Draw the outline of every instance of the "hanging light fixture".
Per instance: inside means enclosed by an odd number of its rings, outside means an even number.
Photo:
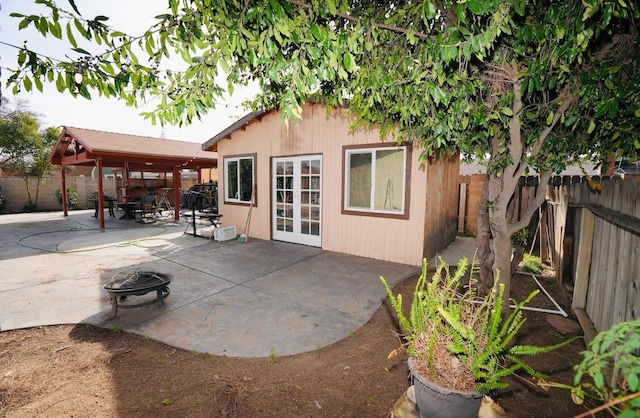
[[[83,80],[84,66],[80,64],[79,63],[76,67],[76,71],[74,75],[74,80],[76,84],[81,84]]]

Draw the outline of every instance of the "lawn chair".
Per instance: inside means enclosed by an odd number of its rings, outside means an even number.
[[[140,202],[140,206],[138,210],[141,214],[141,218],[149,217],[153,218],[156,216],[158,207],[157,205],[156,198],[155,194],[148,194],[141,197]]]

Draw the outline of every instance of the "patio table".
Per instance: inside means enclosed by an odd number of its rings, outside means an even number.
[[[121,219],[135,219],[135,208],[138,206],[139,202],[121,202],[117,204],[118,207],[123,210],[124,214],[119,218]]]

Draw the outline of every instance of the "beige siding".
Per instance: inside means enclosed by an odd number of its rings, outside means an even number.
[[[220,191],[219,206],[225,226],[235,225],[239,234],[243,232],[248,210],[247,206],[224,204],[224,176],[223,161],[225,156],[256,154],[257,194],[257,204],[253,209],[249,237],[271,240],[271,207],[270,193],[271,157],[317,154],[323,157],[322,249],[414,265],[420,264],[429,240],[425,240],[425,232],[438,234],[437,244],[446,242],[449,237],[448,229],[452,230],[455,238],[457,203],[453,202],[454,214],[450,215],[449,192],[442,208],[426,208],[427,197],[435,201],[433,192],[427,196],[427,172],[433,164],[426,165],[419,162],[420,151],[417,147],[412,153],[410,185],[409,219],[363,216],[342,213],[343,173],[343,145],[373,145],[382,143],[377,130],[349,132],[349,121],[340,118],[337,110],[328,116],[323,105],[305,104],[302,119],[286,127],[277,111],[267,113],[261,120],[233,133],[230,139],[221,140],[218,144]],[[457,164],[441,163],[437,177],[436,193],[442,193],[445,187],[451,186],[457,200]],[[444,221],[435,217],[428,217],[433,226],[425,226],[425,214],[433,215],[444,214],[452,223],[451,228],[437,228]],[[437,178],[441,175],[452,176],[446,180]]]

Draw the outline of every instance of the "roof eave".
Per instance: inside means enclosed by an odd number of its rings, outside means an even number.
[[[256,119],[260,119],[263,115],[271,111],[271,110],[262,109],[258,111],[253,112],[246,115],[237,121],[214,136],[202,145],[202,149],[205,151],[217,151],[217,142],[223,139],[228,138],[235,132],[240,129],[241,129],[255,121]]]

